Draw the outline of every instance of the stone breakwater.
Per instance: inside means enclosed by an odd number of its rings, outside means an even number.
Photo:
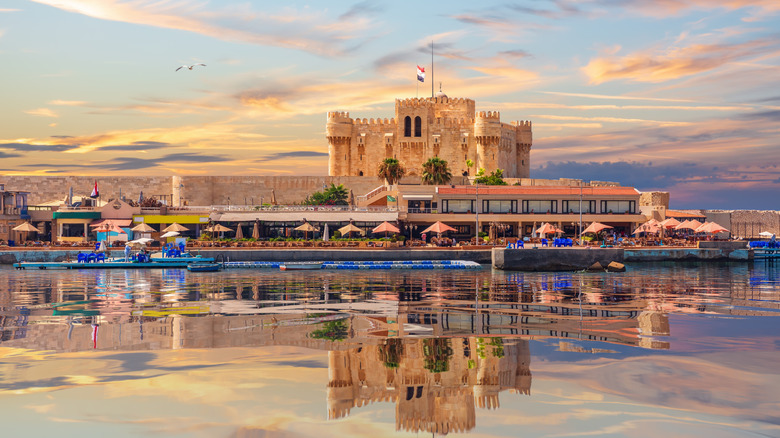
[[[492,265],[495,269],[517,271],[571,271],[587,269],[598,262],[601,266],[606,266],[613,262],[625,264],[661,261],[743,261],[752,260],[752,251],[741,246],[737,248],[676,248],[664,247],[635,249],[613,248],[552,248],[518,249],[494,248],[492,252]]]

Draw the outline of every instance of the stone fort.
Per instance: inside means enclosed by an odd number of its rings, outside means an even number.
[[[466,160],[473,160],[477,168],[484,168],[489,172],[501,168],[506,178],[528,178],[530,174],[530,151],[532,144],[532,129],[530,121],[502,123],[498,111],[475,112],[475,101],[467,98],[449,98],[441,91],[434,98],[395,99],[395,119],[369,119],[351,118],[347,112],[329,112],[327,116],[326,132],[329,148],[329,176],[375,176],[382,161],[386,158],[398,158],[408,175],[416,176],[421,174],[423,163],[432,157],[438,157],[448,162],[450,170],[455,176],[474,171],[467,168]]]

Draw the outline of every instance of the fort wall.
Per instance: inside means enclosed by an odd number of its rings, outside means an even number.
[[[473,174],[477,169],[467,169],[466,160],[473,160],[477,166],[491,172],[498,168],[503,169],[506,177],[526,178],[530,176],[530,149],[532,145],[531,123],[525,120],[502,124],[499,111],[475,111],[475,103],[472,99],[454,98],[440,95],[434,98],[397,99],[395,103],[395,118],[351,118],[347,112],[331,112],[327,113],[326,134],[329,146],[329,176],[364,176],[373,174],[385,158],[397,158],[405,168],[407,175],[420,176],[423,162],[433,157],[438,157],[448,162],[452,175]]]

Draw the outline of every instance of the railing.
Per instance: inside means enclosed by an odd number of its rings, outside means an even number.
[[[383,192],[388,190],[388,186],[383,185],[376,188],[369,192],[365,195],[360,195],[356,197],[356,201],[366,201],[376,195]]]
[[[211,211],[222,212],[281,212],[304,211],[338,212],[338,211],[371,212],[387,212],[398,211],[399,209],[395,207],[354,207],[347,205],[286,205],[264,206],[224,205],[215,205],[211,207]]]

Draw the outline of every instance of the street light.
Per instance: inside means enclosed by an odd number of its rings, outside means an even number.
[[[580,231],[579,240],[579,244],[581,247],[583,242],[582,239],[582,210],[583,192],[582,194],[583,186],[583,180],[580,180],[580,184],[579,209],[579,233]]]

